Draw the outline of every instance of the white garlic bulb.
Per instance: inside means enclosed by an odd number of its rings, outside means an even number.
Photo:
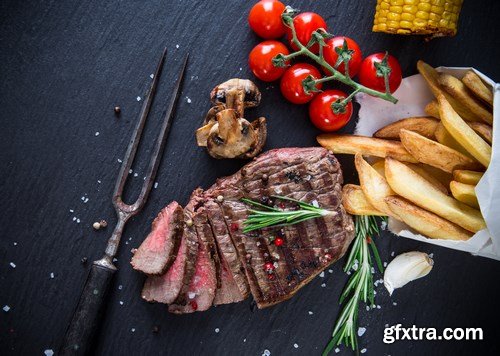
[[[384,285],[391,295],[396,288],[399,288],[416,279],[426,276],[431,270],[433,266],[433,261],[426,253],[415,251],[407,252],[397,256],[392,260],[386,268],[384,275]]]

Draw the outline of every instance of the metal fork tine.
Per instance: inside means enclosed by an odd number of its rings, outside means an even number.
[[[145,184],[143,186],[140,194],[136,202],[133,204],[134,208],[140,210],[146,201],[151,190],[163,153],[163,149],[166,143],[166,139],[169,133],[175,108],[180,95],[185,70],[189,55],[188,53],[183,60],[183,64],[179,73],[174,90],[173,95],[171,98],[169,106],[165,114],[158,138],[151,156],[150,162],[146,176]]]
[[[164,49],[156,68],[151,86],[142,106],[139,119],[132,135],[119,172],[115,186],[112,200],[115,207],[115,209],[122,209],[127,210],[127,204],[124,204],[121,197],[128,174],[134,160],[147,117],[148,117],[152,103],[154,99],[158,82],[161,74],[167,52],[167,48]]]

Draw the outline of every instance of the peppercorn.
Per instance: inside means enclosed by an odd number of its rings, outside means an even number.
[[[87,262],[87,257],[83,257],[81,260],[82,265],[83,264],[86,264]]]
[[[115,105],[114,110],[115,115],[119,116],[121,112],[121,108],[118,106],[116,106]]]
[[[159,326],[155,325],[154,327],[153,325],[152,332],[154,333],[158,333],[159,331]]]
[[[103,219],[102,220],[101,219],[99,223],[100,225],[100,226],[104,228],[107,227],[107,221]]]
[[[267,273],[271,273],[273,272],[275,268],[272,262],[267,262],[266,264],[265,262],[264,268]]]
[[[239,229],[239,225],[238,224],[233,222],[234,223],[231,223],[230,227],[231,231],[235,232],[236,231]]]

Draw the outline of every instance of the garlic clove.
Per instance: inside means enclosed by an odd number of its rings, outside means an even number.
[[[384,275],[384,285],[391,296],[395,289],[399,288],[416,279],[426,276],[432,269],[434,262],[426,253],[416,251],[412,251],[396,256],[389,264],[386,268]]]

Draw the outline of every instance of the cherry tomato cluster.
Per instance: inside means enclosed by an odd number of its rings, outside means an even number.
[[[352,102],[347,103],[343,112],[335,113],[332,109],[332,104],[339,100],[345,99],[349,95],[339,90],[328,90],[322,91],[322,82],[316,85],[318,92],[305,93],[302,82],[311,75],[316,80],[323,78],[321,72],[313,65],[306,63],[287,64],[286,68],[273,66],[272,59],[279,54],[290,55],[290,50],[281,42],[276,40],[286,35],[288,45],[292,50],[297,51],[297,47],[292,41],[293,36],[290,28],[283,24],[281,16],[286,7],[282,2],[275,0],[263,0],[256,3],[251,9],[248,19],[250,27],[257,35],[265,40],[253,48],[249,55],[249,66],[256,77],[263,81],[270,82],[281,78],[280,85],[281,92],[286,99],[295,104],[304,104],[309,103],[309,115],[312,123],[321,130],[329,132],[338,130],[348,123],[352,115]],[[360,83],[364,86],[377,91],[385,92],[385,81],[380,72],[380,64],[385,60],[390,68],[389,81],[389,87],[392,94],[399,86],[402,79],[401,69],[397,59],[390,55],[385,58],[386,53],[375,53],[363,59],[361,49],[355,41],[345,36],[338,36],[325,40],[326,44],[323,48],[323,58],[330,66],[334,67],[340,72],[352,78],[357,75]],[[293,23],[298,41],[303,45],[307,45],[311,39],[313,32],[319,29],[327,30],[327,24],[321,16],[312,12],[303,12],[294,17]],[[343,61],[338,66],[339,56],[339,48],[345,48],[346,44],[351,54],[347,74]],[[308,49],[317,55],[319,52],[319,47],[316,43]],[[326,68],[321,68],[326,75],[332,75]]]

